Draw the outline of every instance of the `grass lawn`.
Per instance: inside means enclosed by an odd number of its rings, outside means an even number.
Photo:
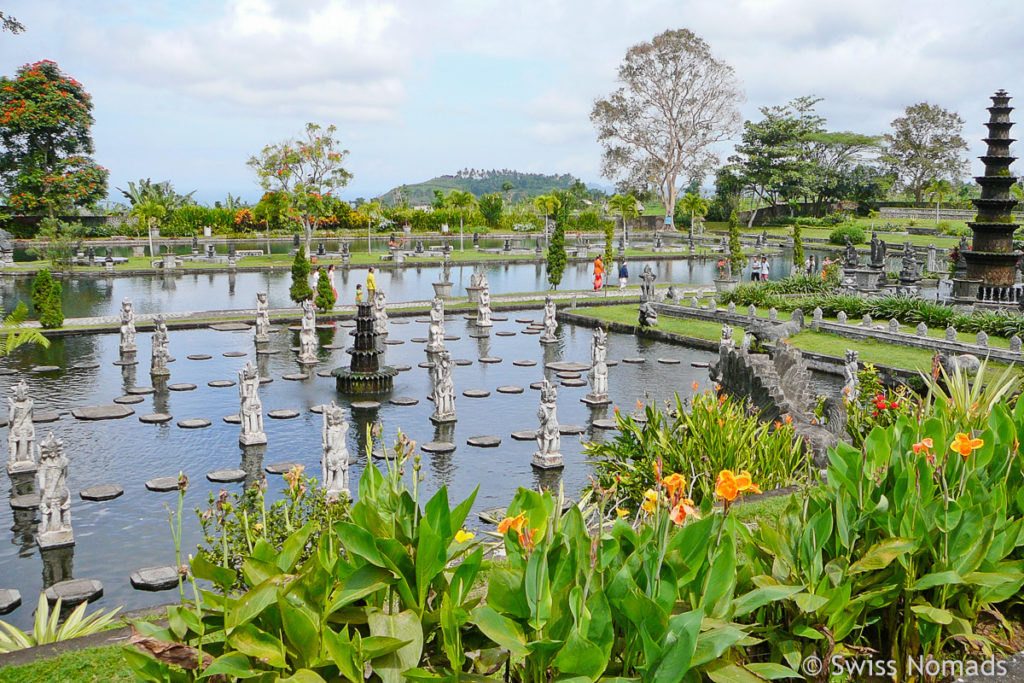
[[[132,671],[122,656],[122,645],[113,645],[97,648],[64,653],[54,658],[41,660],[19,667],[7,667],[0,670],[0,683],[50,683],[63,682],[86,683],[108,683],[127,682],[136,680]]]

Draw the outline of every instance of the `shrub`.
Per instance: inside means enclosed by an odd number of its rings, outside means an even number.
[[[320,311],[325,313],[329,311],[333,308],[336,298],[332,285],[326,271],[321,273],[317,283],[317,288],[314,301],[315,305]]]
[[[740,229],[736,212],[732,211],[729,217],[728,225],[730,261],[732,273],[734,277],[740,274],[745,264],[745,258],[743,254],[742,247],[740,240]]]
[[[58,621],[62,608],[62,599],[57,600],[51,611],[45,592],[41,592],[37,606],[33,631],[27,633],[0,620],[0,654],[22,649],[67,640],[97,633],[105,630],[122,607],[106,612],[99,610],[86,617],[85,612],[88,603],[83,602],[62,622]]]
[[[49,298],[53,282],[52,275],[48,269],[41,269],[34,279],[32,287],[32,299],[33,309],[37,317],[41,315]]]
[[[44,306],[39,318],[41,326],[45,329],[54,329],[59,328],[63,325],[64,319],[64,315],[62,309],[62,287],[61,283],[57,281],[53,281],[50,288],[50,292],[44,304]]]
[[[567,262],[567,256],[565,248],[565,227],[567,219],[567,209],[564,201],[556,211],[555,225],[547,251],[547,273],[548,281],[552,288],[556,288],[560,282]]]
[[[793,226],[793,236],[794,244],[793,248],[794,260],[794,268],[799,269],[805,264],[805,256],[802,239],[801,229],[798,223]]]
[[[829,236],[829,243],[837,245],[845,245],[845,237],[849,237],[852,244],[861,244],[865,242],[865,234],[859,227],[851,225],[839,227],[832,231]]]
[[[289,291],[290,298],[297,303],[301,302],[313,296],[312,290],[308,282],[308,278],[311,270],[311,266],[305,255],[305,246],[300,246],[296,252],[291,268],[292,282]]]

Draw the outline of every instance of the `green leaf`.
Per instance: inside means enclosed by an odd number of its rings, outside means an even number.
[[[787,598],[803,590],[803,586],[767,586],[767,587],[755,589],[733,600],[733,616],[743,616],[771,602]]]
[[[828,602],[828,598],[819,595],[808,593],[801,593],[793,598],[794,602],[801,611],[805,613],[814,613]]]
[[[425,518],[420,521],[417,532],[418,537],[417,542],[415,569],[415,575],[418,603],[419,607],[424,605],[432,581],[445,568],[447,544],[426,517]],[[447,510],[447,497],[444,501]],[[443,523],[447,523],[446,515]]]
[[[234,585],[237,580],[237,571],[213,564],[206,559],[204,555],[201,554],[194,557],[190,563],[191,573],[195,578],[210,581],[224,588],[229,588]]]
[[[824,639],[825,637],[821,632],[805,624],[797,624],[792,627],[792,633],[800,637],[809,639],[818,640]]]
[[[573,628],[566,639],[565,643],[553,660],[552,664],[559,672],[579,676],[584,676],[586,680],[593,680],[604,671],[608,663],[608,659],[599,647],[585,638],[577,629]]]
[[[852,565],[849,572],[851,575],[886,568],[895,558],[914,550],[917,546],[917,541],[906,538],[890,538],[875,544],[865,553],[863,557]]]
[[[330,615],[339,609],[382,590],[395,581],[394,577],[391,571],[372,564],[366,564],[359,568],[348,577],[343,584],[334,590],[330,597],[326,611],[326,615]]]
[[[204,669],[200,678],[208,678],[215,675],[220,675],[242,679],[254,677],[266,673],[253,668],[248,657],[239,652],[228,652],[215,659],[209,666]]]
[[[374,537],[366,530],[359,526],[348,522],[337,522],[335,528],[339,539],[347,551],[379,567],[387,566],[376,545]],[[376,468],[368,468],[367,470]]]
[[[276,683],[326,683],[322,677],[314,671],[307,669],[301,669],[296,671],[293,675],[287,678],[278,678]]]
[[[762,683],[763,678],[753,673],[743,666],[724,660],[719,660],[709,663],[703,670],[714,683]]]
[[[282,596],[279,600],[279,606],[283,629],[291,649],[298,653],[302,666],[312,666],[316,662],[319,656],[321,644],[316,617],[304,607],[288,601]]]
[[[315,529],[315,524],[313,520],[309,520],[302,528],[297,531],[292,533],[284,542],[280,553],[277,558],[276,563],[279,568],[285,572],[291,572],[297,563],[310,537]]]
[[[802,680],[804,679],[803,675],[792,669],[777,663],[765,662],[747,663],[746,668],[753,673],[762,678],[770,680],[780,680],[790,678]]]
[[[379,675],[383,683],[402,683],[402,673],[418,665],[422,655],[424,635],[420,621],[415,612],[407,610],[396,614],[388,614],[378,611],[370,612],[367,616],[370,633],[375,636],[385,636],[407,641],[407,644],[395,651],[374,659],[372,663],[374,671]]]
[[[247,623],[236,628],[228,635],[227,640],[229,645],[242,653],[258,660],[262,660],[269,666],[282,669],[288,666],[285,656],[284,644],[276,637],[257,628],[253,625]]]
[[[362,654],[367,659],[372,659],[386,655],[396,651],[412,641],[408,641],[386,636],[368,636],[360,640],[360,646]]]
[[[911,588],[911,590],[925,590],[937,586],[955,584],[963,584],[964,580],[955,571],[942,571],[928,574],[920,578]]]
[[[671,617],[661,653],[650,664],[649,670],[653,672],[650,680],[654,683],[677,683],[689,671],[703,617],[703,611],[698,609]]]
[[[247,623],[258,616],[265,609],[276,602],[279,590],[273,577],[253,588],[237,599],[235,609],[228,611],[226,619],[226,628],[231,629]]]
[[[509,651],[513,658],[520,659],[525,657],[530,653],[525,636],[521,627],[518,623],[500,614],[490,606],[485,605],[475,609],[472,614],[472,620],[488,638]]]
[[[355,645],[348,639],[346,632],[338,633],[329,628],[325,628],[322,635],[324,646],[327,654],[338,669],[342,676],[350,681],[358,681],[363,679],[363,663],[357,654]]]
[[[952,623],[953,616],[950,612],[944,609],[936,608],[930,605],[912,605],[911,610],[916,614],[926,621],[937,624],[944,625]]]

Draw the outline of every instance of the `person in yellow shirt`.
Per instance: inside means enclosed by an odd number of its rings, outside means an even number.
[[[372,300],[376,289],[376,285],[374,273],[374,268],[370,267],[367,275],[366,282],[366,287],[368,296],[368,300]]]
[[[355,294],[355,301],[358,305],[358,303],[362,302],[363,298],[362,284],[357,284]]]

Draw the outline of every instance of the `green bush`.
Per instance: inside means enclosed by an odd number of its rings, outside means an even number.
[[[54,281],[52,277],[51,272],[47,269],[41,269],[37,274],[33,281],[32,290],[32,299],[33,311],[38,318],[41,315],[49,298],[52,285]]]
[[[732,276],[736,277],[741,273],[746,261],[740,240],[740,231],[737,214],[734,210],[729,217],[728,224],[730,263]]]
[[[61,283],[57,281],[53,281],[51,286],[49,295],[46,300],[42,311],[39,318],[41,326],[45,329],[54,329],[59,328],[63,325],[64,319],[64,315],[62,309],[62,287]]]
[[[311,270],[311,263],[306,259],[304,246],[300,246],[296,253],[291,267],[292,281],[289,291],[290,298],[295,302],[299,303],[314,296],[312,290],[308,282],[308,278]]]
[[[314,304],[321,312],[325,313],[329,311],[333,308],[336,298],[331,284],[326,271],[322,271],[317,283],[317,291],[316,289]]]
[[[560,282],[567,262],[567,254],[565,248],[565,228],[567,220],[567,210],[564,201],[556,211],[554,228],[547,251],[547,279],[552,288],[556,288]]]
[[[861,228],[853,225],[839,227],[832,231],[829,236],[829,243],[837,245],[845,245],[845,237],[849,237],[852,244],[863,244],[866,240],[864,232]]]

